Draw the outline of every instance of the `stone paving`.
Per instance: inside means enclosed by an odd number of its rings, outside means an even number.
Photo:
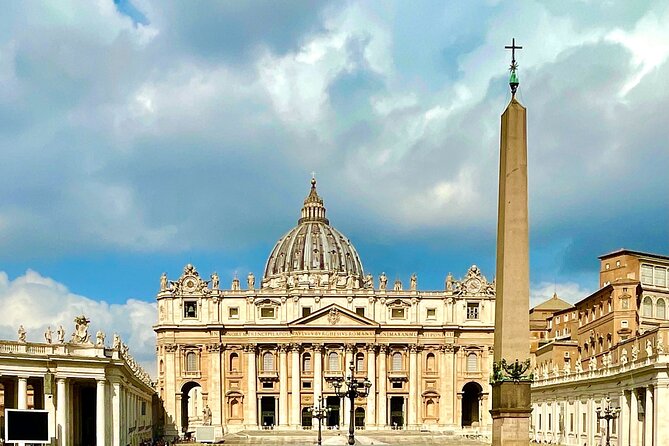
[[[356,445],[365,446],[390,446],[394,445],[411,446],[437,445],[472,446],[491,444],[489,440],[484,438],[478,439],[469,439],[459,436],[440,433],[401,431],[382,432],[376,431],[364,431],[356,433]],[[313,431],[296,432],[292,431],[282,432],[278,431],[249,431],[226,435],[224,445],[269,445],[314,446],[316,443],[317,433]],[[347,445],[347,431],[324,431],[322,439],[323,446]]]

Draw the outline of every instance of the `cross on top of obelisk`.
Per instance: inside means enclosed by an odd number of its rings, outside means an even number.
[[[517,88],[519,84],[518,78],[516,72],[518,65],[515,59],[515,50],[524,48],[521,46],[515,46],[515,38],[512,38],[512,46],[505,46],[505,49],[510,49],[512,52],[512,59],[510,67],[511,74],[509,84],[511,88],[512,95],[515,95]]]

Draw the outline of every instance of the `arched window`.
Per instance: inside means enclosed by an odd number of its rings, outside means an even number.
[[[399,352],[395,352],[392,356],[392,370],[395,371],[402,371],[403,369],[403,361],[402,354]]]
[[[340,371],[339,354],[336,352],[330,352],[328,356],[328,366],[330,371]]]
[[[159,369],[161,376],[164,372],[164,364],[163,360],[160,360],[159,365]]]
[[[660,319],[665,319],[666,317],[666,307],[664,299],[659,299],[657,300],[656,307],[656,317]]]
[[[239,355],[236,353],[231,353],[230,356],[230,371],[233,372],[238,372],[240,371],[239,362],[240,362]]]
[[[435,355],[432,353],[428,353],[426,357],[426,371],[428,372],[432,372],[436,371],[435,364]]]
[[[265,352],[263,355],[263,371],[273,371],[275,370],[274,363],[274,355],[270,352]]]
[[[642,313],[644,317],[652,317],[652,300],[647,296],[643,299],[642,308]]]
[[[311,354],[306,352],[303,356],[302,361],[302,368],[303,372],[311,372],[312,370],[312,361]]]
[[[467,372],[474,372],[478,371],[478,359],[477,354],[472,352],[468,354],[467,359]]]
[[[195,353],[193,352],[188,352],[186,355],[186,371],[191,372],[197,371],[198,370],[197,363],[197,357]]]
[[[362,353],[357,353],[356,356],[356,371],[360,372],[365,370],[364,363],[364,354]]]

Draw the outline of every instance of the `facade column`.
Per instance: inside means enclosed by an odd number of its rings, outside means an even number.
[[[452,345],[443,345],[440,349],[440,359],[439,370],[440,388],[439,411],[439,425],[443,427],[453,423],[452,403],[453,399],[452,378],[453,373],[452,366],[452,355],[453,349]]]
[[[288,383],[289,379],[288,374],[288,359],[287,357],[288,345],[283,344],[279,346],[279,388],[280,392],[278,412],[278,423],[280,427],[288,427]]]
[[[630,424],[629,422],[630,430],[630,445],[639,445],[638,436],[638,397],[636,389],[632,389],[630,393]]]
[[[106,434],[105,425],[106,421],[105,410],[105,401],[106,383],[104,379],[99,379],[96,383],[96,442],[97,446],[104,446],[106,443]]]
[[[255,429],[258,425],[257,408],[257,402],[256,385],[257,381],[256,360],[256,345],[250,344],[245,346],[245,350],[247,354],[247,395],[245,399],[247,403],[245,422],[247,428]]]
[[[67,430],[67,409],[66,386],[66,380],[63,378],[57,378],[56,381],[57,403],[56,412],[56,435],[58,442],[58,446],[66,446]]]
[[[621,410],[618,419],[618,423],[619,428],[618,435],[619,442],[621,446],[629,446],[629,428],[630,424],[629,409],[629,401],[626,391],[622,391],[619,398]]]
[[[20,376],[18,379],[17,407],[19,409],[27,409],[27,383],[28,377]]]
[[[654,405],[653,396],[653,387],[647,386],[645,390],[646,394],[645,395],[644,422],[644,446],[653,446],[654,415],[654,411],[653,409]]]
[[[313,379],[313,400],[315,405],[318,400],[318,396],[322,395],[323,390],[322,387],[323,380],[322,369],[322,352],[323,348],[322,344],[313,344],[313,368],[314,372]],[[312,418],[312,425],[316,426],[318,421],[314,418]]]
[[[379,367],[378,390],[378,397],[379,405],[378,410],[377,425],[381,428],[387,426],[387,408],[388,404],[386,392],[387,382],[387,361],[386,357],[388,349],[388,345],[380,345],[379,350]]]
[[[349,366],[353,358],[353,351],[355,346],[352,344],[346,344],[344,348],[345,348],[344,364],[344,376],[348,376],[349,370]],[[342,426],[348,428],[350,422],[350,418],[351,400],[345,396],[343,407],[343,422]],[[343,390],[345,390],[347,386],[343,385]],[[354,376],[356,371],[354,367],[353,376]]]
[[[417,425],[417,398],[418,380],[417,371],[418,363],[417,358],[418,346],[414,344],[409,346],[410,351],[409,360],[410,358],[409,371],[409,386],[408,409],[408,428],[415,428]]]
[[[300,349],[299,344],[291,344],[292,365],[291,376],[292,381],[291,400],[291,417],[290,424],[298,430],[301,423],[301,380],[300,355]]]
[[[221,344],[214,343],[207,346],[207,349],[210,361],[211,380],[209,385],[207,403],[211,411],[211,424],[214,426],[220,426],[223,422],[223,407],[221,403],[223,399],[221,393],[221,379],[224,379],[224,365],[221,360]],[[219,303],[214,303],[216,309]]]
[[[373,427],[377,424],[375,423],[376,409],[376,391],[377,387],[376,382],[376,356],[375,351],[377,347],[373,344],[367,344],[367,376],[372,385],[371,385],[367,399],[367,408],[365,414],[366,417],[365,422],[365,428]]]

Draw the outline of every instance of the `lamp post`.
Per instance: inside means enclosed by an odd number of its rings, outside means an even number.
[[[350,374],[345,378],[338,378],[333,380],[332,384],[335,390],[336,395],[340,398],[344,398],[346,397],[350,399],[350,413],[348,443],[350,445],[355,445],[354,430],[354,423],[355,399],[358,397],[366,398],[369,394],[369,390],[372,384],[366,376],[364,379],[356,379],[354,376],[354,363],[352,360],[349,366]],[[342,387],[346,384],[346,390]]]
[[[326,418],[330,411],[330,408],[326,407],[323,407],[322,403],[323,399],[322,395],[319,395],[318,400],[318,404],[308,408],[308,410],[312,413],[312,417],[317,418],[318,422],[318,430],[317,445],[320,446],[322,445],[322,436],[321,434],[322,420]]]
[[[596,407],[596,411],[598,423],[602,419],[606,419],[606,446],[610,446],[610,421],[615,420],[618,416],[621,409],[616,407],[611,407],[611,401],[608,396],[605,401],[606,401],[606,405],[604,408],[600,407]]]

